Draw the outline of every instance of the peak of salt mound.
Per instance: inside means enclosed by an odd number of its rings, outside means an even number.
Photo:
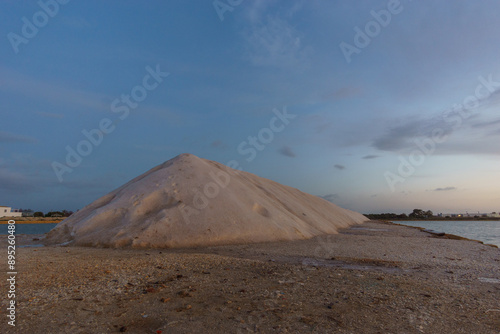
[[[46,242],[50,244],[69,242],[74,245],[89,246],[118,247],[189,247],[236,243],[247,243],[311,238],[318,235],[336,233],[337,229],[368,220],[365,216],[339,207],[320,198],[257,176],[253,174],[232,169],[216,162],[199,158],[191,154],[182,154],[157,166],[90,204],[63,221],[47,235]]]

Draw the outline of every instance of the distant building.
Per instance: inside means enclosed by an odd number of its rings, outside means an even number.
[[[0,218],[5,217],[22,217],[22,212],[21,212],[18,210],[12,210],[11,207],[4,206],[0,206]]]
[[[489,214],[488,213],[488,217],[493,217],[500,218],[500,212],[496,213],[498,212],[493,212]]]

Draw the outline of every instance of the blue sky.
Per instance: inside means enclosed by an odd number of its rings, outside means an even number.
[[[1,1],[0,84],[0,205],[41,210],[78,209],[156,165],[185,152],[223,163],[236,162],[242,169],[328,199],[341,206],[362,212],[409,212],[416,207],[441,212],[488,212],[500,210],[500,93],[500,22],[497,17],[500,2],[443,1],[439,2],[401,1],[214,1],[40,1]],[[68,150],[74,150],[80,157],[67,161]],[[94,144],[83,133],[93,134]]]

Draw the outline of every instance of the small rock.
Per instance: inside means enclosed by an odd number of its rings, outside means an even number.
[[[181,292],[180,290],[177,294],[181,297],[183,298],[187,297],[191,297],[192,296],[189,292],[182,290]]]

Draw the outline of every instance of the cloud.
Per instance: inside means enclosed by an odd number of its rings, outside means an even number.
[[[322,196],[317,196],[324,199],[328,201],[333,203],[335,201],[339,199],[341,197],[337,194],[329,194]]]
[[[493,131],[492,131],[488,133],[488,136],[496,136],[500,135],[500,129],[498,129]]]
[[[36,143],[38,140],[32,137],[24,136],[7,132],[3,131],[0,131],[0,143]]]
[[[114,98],[101,94],[91,93],[69,88],[61,85],[56,85],[27,76],[6,68],[0,66],[0,91],[4,91],[10,94],[15,94],[22,95],[31,99],[41,99],[56,104],[64,104],[74,106],[78,106],[95,109],[103,111],[109,111],[109,103],[103,103],[107,100],[112,101]]]
[[[453,133],[460,132],[460,136],[456,136],[451,141],[449,138],[445,144],[440,143],[439,154],[453,154],[457,153],[474,154],[479,152],[490,154],[498,154],[498,150],[494,150],[489,144],[477,139],[477,136],[473,133],[474,129],[479,129],[499,125],[500,121],[497,117],[491,120],[484,121],[488,108],[495,107],[500,103],[500,89],[497,89],[487,96],[478,99],[477,107],[468,108],[461,104],[456,104],[452,107],[440,113],[426,118],[418,117],[414,117],[399,124],[391,126],[381,135],[373,139],[371,146],[383,151],[388,151],[397,152],[402,150],[411,149],[416,147],[415,141],[419,139],[432,138],[435,131],[441,131],[440,137],[449,136]],[[460,142],[463,138],[467,138],[466,144],[462,150],[458,149],[455,142]],[[471,144],[471,137],[473,141]]]
[[[220,140],[216,140],[211,143],[211,147],[218,148],[220,148],[225,147],[224,143]]]
[[[278,149],[278,152],[283,155],[289,157],[296,157],[295,153],[294,153],[290,147],[286,146],[282,147],[283,148]]]
[[[346,86],[336,90],[332,93],[323,95],[324,98],[329,99],[339,100],[354,97],[360,95],[361,91],[361,89],[357,87]]]
[[[487,121],[483,122],[479,122],[471,125],[471,127],[476,128],[482,128],[489,127],[493,126],[500,125],[500,119],[496,119],[496,120]]]
[[[424,126],[424,121],[420,120],[411,120],[403,124],[391,127],[386,132],[386,133],[373,140],[372,146],[380,150],[385,151],[397,151],[416,145],[410,140],[422,135],[422,129]]]
[[[339,170],[344,170],[346,167],[343,165],[337,164],[333,166],[335,167],[335,168]]]
[[[377,155],[367,155],[363,157],[361,158],[363,159],[374,159],[380,157]]]
[[[40,80],[0,66],[0,92],[5,92],[9,94],[21,95],[29,99],[40,100],[57,105],[71,106],[70,110],[74,110],[80,107],[87,110],[110,112],[111,102],[120,96],[112,96],[100,93],[88,92]],[[168,108],[151,106],[142,103],[139,107],[142,113],[149,113],[159,117],[166,117],[172,122],[179,122],[179,118],[178,113]],[[48,117],[57,118],[58,114],[39,112],[40,115]],[[124,93],[131,88],[124,88]]]
[[[382,151],[399,152],[414,149],[420,149],[417,143],[431,140],[434,144],[435,150],[433,154],[448,155],[472,154],[476,155],[478,154],[499,155],[500,151],[494,141],[489,137],[498,135],[493,131],[486,132],[480,130],[485,129],[489,124],[496,125],[496,121],[490,122],[478,121],[486,116],[479,113],[471,113],[468,117],[463,118],[454,112],[452,112],[439,117],[430,117],[426,119],[412,119],[401,124],[391,127],[383,134],[373,140],[371,146]],[[443,139],[438,142],[433,140],[436,131],[440,132],[437,137]]]
[[[37,114],[43,117],[49,118],[60,119],[64,118],[64,116],[65,115],[56,113],[42,112],[37,112]]]
[[[437,188],[433,190],[435,191],[450,191],[458,189],[455,187],[446,187],[444,188]]]
[[[291,25],[286,21],[276,16],[267,15],[265,18],[260,19],[256,18],[258,14],[254,13],[249,27],[244,34],[246,45],[246,51],[245,56],[253,65],[260,66],[267,66],[286,67],[303,65],[306,62],[310,49],[303,46],[303,36]]]
[[[8,170],[5,168],[0,168],[0,188],[6,191],[13,192],[17,192],[32,191],[36,190],[37,186],[25,175],[21,173]]]

